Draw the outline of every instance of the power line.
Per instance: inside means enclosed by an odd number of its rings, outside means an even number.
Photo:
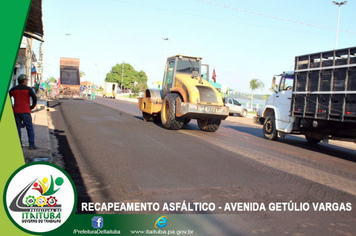
[[[262,25],[249,23],[238,21],[225,19],[208,16],[204,15],[200,15],[184,12],[168,9],[162,8],[146,5],[129,2],[124,1],[120,0],[115,0],[118,2],[119,2],[127,4],[150,8],[163,11],[169,12],[173,12],[175,13],[188,15],[198,17],[205,19],[210,19],[228,22],[240,24],[248,25],[256,27],[267,28],[278,30],[288,31],[293,32],[305,33],[310,34],[325,35],[327,34],[322,34],[314,32],[308,32],[297,30],[288,29],[277,27],[270,26],[266,25]]]
[[[313,27],[330,30],[332,30],[336,31],[336,29],[334,28],[327,27],[315,25],[307,23],[300,22],[291,20],[268,15],[245,10],[219,4],[206,1],[202,0],[198,0],[196,1],[200,2],[225,8],[233,10],[255,15],[262,16],[264,17],[282,21],[308,26]],[[356,32],[351,31],[339,30],[340,31],[347,33],[349,33],[356,34]]]

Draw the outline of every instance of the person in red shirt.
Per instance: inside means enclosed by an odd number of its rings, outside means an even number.
[[[29,144],[29,149],[31,150],[39,148],[35,144],[35,135],[33,125],[32,123],[31,110],[35,108],[37,103],[37,98],[35,94],[31,88],[27,86],[28,80],[26,74],[21,74],[18,78],[18,85],[9,90],[10,99],[12,96],[14,99],[13,109],[17,128],[21,144],[22,146],[21,135],[21,129],[22,123],[25,125],[27,132]],[[32,105],[30,105],[30,98],[32,98]]]

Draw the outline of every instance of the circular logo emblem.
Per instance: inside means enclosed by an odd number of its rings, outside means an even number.
[[[35,162],[23,166],[14,172],[7,182],[4,192],[4,204],[6,212],[11,221],[18,227],[26,232],[39,234],[51,231],[62,225],[74,211],[76,204],[76,192],[73,181],[67,173],[58,166],[44,162]]]

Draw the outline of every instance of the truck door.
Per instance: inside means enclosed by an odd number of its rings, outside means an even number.
[[[290,112],[291,104],[291,99],[292,95],[293,85],[294,76],[292,75],[283,75],[281,78],[278,90],[278,92],[275,97],[274,103],[276,107],[278,107],[280,111],[280,115],[279,119],[284,122],[291,122]]]

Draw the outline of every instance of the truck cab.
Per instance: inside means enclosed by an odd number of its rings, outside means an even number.
[[[293,91],[294,75],[294,71],[288,71],[278,75],[275,75],[272,80],[272,88],[275,93],[271,95],[266,99],[265,106],[260,107],[257,113],[257,115],[254,119],[255,123],[259,123],[264,125],[263,131],[264,135],[267,139],[275,140],[279,137],[284,137],[286,133],[291,133],[293,129],[293,124],[295,120],[291,115],[291,103]],[[276,82],[277,79],[278,85]]]

